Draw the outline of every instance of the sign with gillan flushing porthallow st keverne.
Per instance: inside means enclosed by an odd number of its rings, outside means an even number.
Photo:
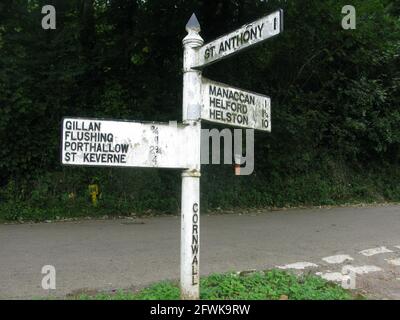
[[[177,168],[190,168],[196,161],[196,155],[191,150],[189,137],[196,138],[197,132],[190,126],[175,125],[160,123],[146,123],[127,121],[73,118],[64,118],[62,128],[62,164],[66,165],[132,167]]]

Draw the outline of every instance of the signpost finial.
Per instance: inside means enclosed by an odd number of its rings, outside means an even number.
[[[203,45],[204,41],[200,35],[199,32],[200,34],[201,29],[200,24],[194,12],[186,25],[186,31],[188,32],[187,36],[183,39],[183,45],[188,47],[195,48],[199,47]],[[189,68],[190,68],[195,64],[197,63],[197,55],[193,53],[191,57],[193,61],[190,64]]]
[[[196,13],[193,13],[186,26],[186,30],[187,32],[194,31],[198,33],[201,31],[200,23],[199,22],[195,14]]]

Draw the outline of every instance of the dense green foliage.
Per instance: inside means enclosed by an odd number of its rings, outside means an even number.
[[[340,0],[312,1],[188,0],[108,0],[2,0],[0,7],[0,219],[45,219],[63,216],[142,213],[148,209],[165,212],[178,212],[180,198],[180,179],[178,171],[145,170],[135,169],[61,168],[59,159],[60,125],[63,116],[79,116],[162,121],[181,119],[182,63],[182,39],[185,35],[184,26],[192,12],[196,12],[202,27],[202,36],[207,41],[280,7],[285,11],[285,30],[283,34],[254,49],[207,68],[204,73],[205,77],[272,96],[272,134],[256,133],[256,168],[252,176],[234,177],[231,166],[204,166],[202,182],[202,208],[276,206],[307,204],[330,204],[360,201],[400,200],[400,168],[400,40],[399,3],[388,0],[352,0],[357,12],[357,30],[343,30],[341,9],[348,2]],[[52,3],[57,10],[57,30],[41,29],[41,6]],[[87,188],[92,181],[99,183],[102,193],[98,209],[90,206]]]
[[[294,275],[283,271],[275,270],[265,272],[259,272],[249,275],[243,276],[239,276],[235,274],[215,274],[202,278],[200,283],[201,299],[206,300],[277,300],[285,296],[285,299],[296,300],[348,300],[356,298],[353,294],[337,285],[326,281],[321,278],[314,276],[304,276],[298,277]],[[170,282],[163,282],[155,284],[136,293],[120,291],[113,294],[106,293],[102,293],[92,296],[85,294],[79,296],[80,299],[113,300],[177,300],[181,297],[179,287],[176,283]]]

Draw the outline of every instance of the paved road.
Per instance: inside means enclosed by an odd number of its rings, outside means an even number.
[[[158,280],[179,278],[180,221],[178,217],[145,218],[141,224],[129,219],[119,220],[82,221],[15,225],[0,225],[0,298],[27,298],[47,296],[46,292],[41,288],[41,268],[45,265],[55,265],[57,272],[57,289],[51,292],[52,296],[62,296],[82,288],[101,289],[125,288],[145,285]],[[376,265],[384,268],[383,276],[373,278],[378,287],[386,287],[383,297],[400,298],[400,266],[388,263],[388,259],[400,258],[400,234],[400,206],[380,206],[378,207],[290,210],[241,215],[236,214],[224,215],[201,216],[201,274],[238,270],[262,269],[299,262],[309,262],[319,265],[319,271],[338,270],[339,266],[326,263],[321,258],[332,255],[347,254],[353,258],[352,265]],[[360,251],[383,246],[390,252],[368,255],[360,254]],[[381,281],[387,281],[382,286]]]

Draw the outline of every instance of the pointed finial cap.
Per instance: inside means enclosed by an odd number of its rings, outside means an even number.
[[[195,14],[196,13],[193,13],[186,26],[186,30],[187,32],[191,31],[200,32],[201,30],[200,24]]]

